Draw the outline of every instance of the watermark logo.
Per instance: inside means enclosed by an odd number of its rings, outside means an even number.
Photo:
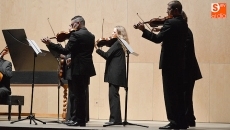
[[[211,3],[211,18],[226,18],[227,16],[226,11],[227,13],[226,9],[227,11],[227,4],[225,3]]]

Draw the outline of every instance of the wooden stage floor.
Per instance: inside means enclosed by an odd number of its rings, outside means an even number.
[[[58,130],[63,129],[61,130],[78,129],[89,129],[102,130],[108,129],[108,130],[112,129],[117,130],[124,130],[122,129],[129,130],[144,130],[149,129],[154,130],[158,130],[160,126],[163,126],[169,123],[167,122],[147,121],[130,121],[128,120],[129,123],[137,124],[146,126],[150,126],[147,128],[133,125],[119,126],[121,125],[115,126],[102,127],[107,120],[98,120],[92,119],[88,122],[86,127],[70,127],[63,124],[53,123],[49,123],[43,124],[37,121],[36,120],[37,124],[36,126],[32,120],[31,124],[30,125],[30,120],[26,120],[18,122],[17,122],[13,124],[9,123],[12,121],[16,121],[17,119],[17,117],[12,117],[11,121],[9,121],[7,120],[7,116],[0,116],[0,130],[28,130],[32,129],[39,130]],[[187,128],[190,130],[230,130],[230,124],[214,123],[197,123],[197,126],[195,127]],[[49,118],[37,118],[37,119],[45,122],[52,121],[57,121],[57,119]],[[22,117],[22,119],[24,118],[26,117]]]

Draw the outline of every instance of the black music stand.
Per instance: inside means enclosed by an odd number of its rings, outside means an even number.
[[[44,62],[42,58],[37,57],[37,55],[45,56],[46,52],[47,51],[41,50],[39,48],[34,41],[28,40],[27,39],[24,29],[11,29],[9,30],[2,30],[5,40],[9,49],[10,54],[15,68],[15,70],[28,71],[33,71],[32,83],[32,87],[31,102],[30,115],[27,117],[26,118],[15,121],[12,121],[11,124],[21,121],[29,119],[31,125],[31,121],[33,121],[36,125],[38,124],[34,121],[38,121],[44,124],[46,124],[47,123],[37,119],[36,119],[32,112],[33,106],[33,102],[34,84],[34,78],[35,68],[39,70],[43,70],[43,68],[45,68],[49,70],[52,70],[52,65],[49,66],[49,63],[52,64],[50,63],[54,64],[53,61],[49,60],[47,60],[46,64],[40,64],[40,63]],[[39,64],[38,66],[35,66],[35,59],[39,59],[40,62],[38,62]],[[29,62],[33,59],[33,63]]]
[[[125,117],[123,122],[119,123],[104,125],[102,126],[105,127],[115,125],[123,125],[125,127],[127,125],[132,125],[144,127],[148,128],[150,126],[146,126],[137,124],[129,123],[127,120],[127,109],[128,93],[128,80],[129,64],[129,54],[133,54],[133,55],[137,56],[138,54],[134,52],[132,48],[130,46],[125,40],[119,38],[117,39],[121,42],[120,43],[124,45],[127,50],[127,57],[126,55],[127,59],[127,70],[126,74],[127,82],[126,82],[127,84],[125,88],[126,93],[125,100]]]

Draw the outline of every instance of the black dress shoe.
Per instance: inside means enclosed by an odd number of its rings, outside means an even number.
[[[66,124],[68,124],[72,121],[70,120],[66,120],[68,121],[64,121],[61,123]]]
[[[64,123],[62,124],[66,124],[66,125],[74,123],[74,121],[70,120],[69,120]]]
[[[196,122],[194,121],[189,121],[188,123],[189,127],[195,127],[196,126]]]
[[[161,129],[178,129],[178,127],[174,124],[170,123],[165,126],[161,127],[158,128]]]
[[[160,127],[158,128],[161,129],[187,129],[188,128],[187,124],[185,125],[176,125],[172,123],[167,124],[166,126]]]
[[[86,125],[86,123],[79,123],[74,121],[71,123],[67,124],[67,126],[80,126],[85,127]]]

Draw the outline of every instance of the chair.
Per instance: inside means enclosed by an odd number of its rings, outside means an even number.
[[[11,111],[12,105],[18,105],[18,119],[21,119],[21,106],[24,105],[24,96],[13,95],[9,95],[6,99],[6,100],[0,102],[0,105],[8,105],[8,121],[12,120],[11,119]]]

